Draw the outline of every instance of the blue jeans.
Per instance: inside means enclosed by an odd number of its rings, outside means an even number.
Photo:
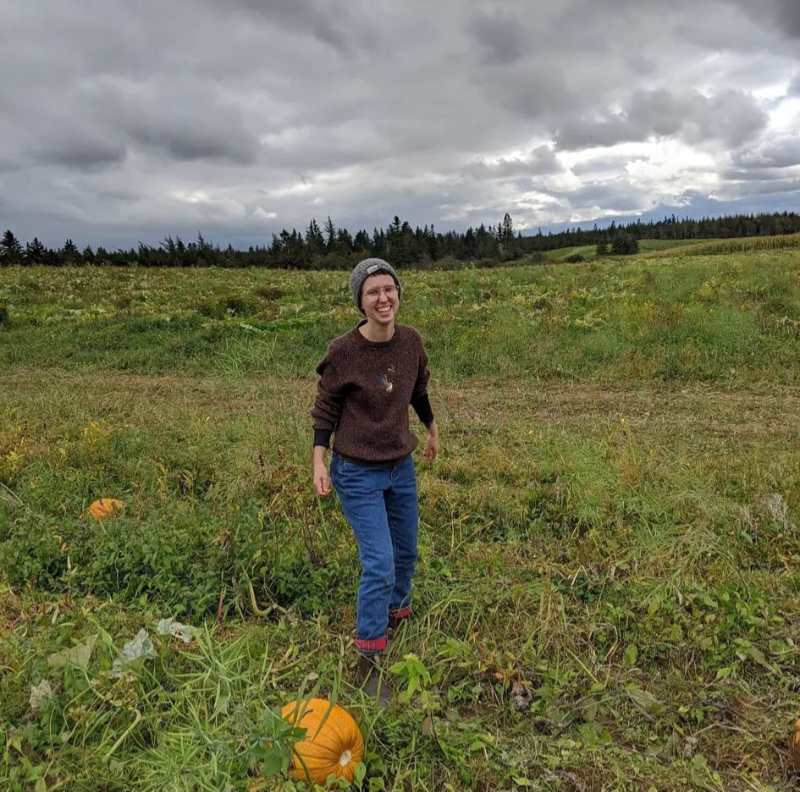
[[[357,543],[362,568],[357,600],[356,646],[364,654],[375,654],[386,648],[386,630],[390,613],[401,619],[410,611],[411,584],[417,557],[418,515],[418,499],[414,464],[410,456],[393,468],[378,468],[346,460],[334,452],[330,467],[331,479],[339,497],[344,515],[353,530]]]

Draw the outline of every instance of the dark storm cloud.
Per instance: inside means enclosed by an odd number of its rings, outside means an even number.
[[[134,201],[138,199],[138,197],[136,193],[122,189],[112,189],[110,190],[102,190],[98,191],[98,198],[104,200],[126,202]]]
[[[484,62],[491,64],[508,64],[513,63],[522,57],[523,45],[519,22],[498,13],[479,13],[470,19],[468,29],[481,49],[481,56]]]
[[[619,180],[610,180],[603,182],[589,182],[576,189],[568,191],[552,191],[554,195],[563,199],[574,206],[603,207],[610,212],[631,212],[643,210],[649,207],[649,197],[646,191],[639,189]]]
[[[800,5],[794,0],[762,0],[756,4],[748,0],[726,0],[730,5],[737,6],[750,16],[751,21],[760,26],[768,26],[784,38],[791,39],[800,39]]]
[[[615,114],[609,114],[597,121],[581,118],[572,119],[559,130],[555,138],[558,148],[576,150],[598,146],[609,147],[619,143],[645,141],[652,137],[679,137],[689,143],[698,144],[720,141],[727,145],[737,146],[758,134],[767,125],[768,117],[752,97],[733,90],[727,90],[713,96],[705,96],[696,91],[677,93],[665,89],[653,90],[637,90],[629,97],[625,109]]]
[[[795,0],[774,0],[777,7],[777,21],[780,28],[788,35],[796,38],[800,38],[800,4]]]
[[[126,147],[122,143],[100,138],[89,133],[72,132],[60,136],[40,140],[29,147],[28,152],[33,160],[79,170],[90,170],[112,166],[123,162],[126,156]]]
[[[484,158],[476,158],[464,168],[464,174],[475,179],[499,179],[516,178],[523,176],[545,175],[559,173],[565,170],[552,148],[546,145],[541,145],[530,151],[527,156],[520,158],[500,158],[495,161],[488,161]]]
[[[79,98],[90,114],[132,141],[134,145],[152,149],[175,161],[215,160],[237,164],[251,164],[256,161],[260,148],[257,136],[245,129],[240,109],[221,98],[213,85],[184,84],[180,87],[171,83],[149,86],[112,80],[100,81],[86,90]]]
[[[228,9],[244,9],[285,30],[302,35],[310,35],[344,53],[356,48],[359,38],[354,35],[355,22],[351,16],[347,4],[339,2],[316,3],[311,0],[235,0],[225,4]]]
[[[139,144],[161,151],[170,158],[178,161],[207,160],[218,160],[245,165],[255,163],[257,152],[257,143],[243,135],[230,136],[215,134],[214,130],[207,127],[202,129],[183,123],[172,125],[165,119],[153,124],[133,123],[128,130],[132,139]]]
[[[800,135],[794,135],[768,141],[758,148],[737,153],[733,158],[734,164],[743,168],[766,169],[779,169],[800,166]]]

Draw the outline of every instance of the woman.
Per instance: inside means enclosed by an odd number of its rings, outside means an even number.
[[[333,341],[316,370],[320,377],[312,413],[314,432],[313,478],[317,494],[329,495],[332,481],[357,542],[362,569],[357,600],[356,646],[360,654],[356,680],[384,707],[389,701],[388,691],[379,684],[378,662],[387,644],[387,629],[394,630],[410,613],[411,584],[417,556],[418,498],[412,453],[418,440],[409,430],[409,403],[429,431],[423,457],[433,461],[439,449],[438,431],[427,392],[429,376],[428,359],[418,331],[395,322],[403,290],[395,270],[383,259],[371,258],[360,262],[349,275],[352,299],[365,318],[349,332]],[[324,458],[333,435],[333,451],[329,475]]]

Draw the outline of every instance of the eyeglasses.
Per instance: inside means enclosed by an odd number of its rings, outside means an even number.
[[[389,298],[394,297],[397,293],[397,285],[392,284],[381,287],[374,287],[370,288],[364,292],[364,296],[371,301],[379,299],[381,293],[383,293]]]

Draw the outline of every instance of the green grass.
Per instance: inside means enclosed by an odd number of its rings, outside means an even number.
[[[695,255],[699,256],[714,255],[725,255],[761,251],[777,250],[800,247],[800,234],[789,234],[772,236],[706,240],[704,241],[686,240],[684,249],[680,251],[680,255]],[[655,248],[657,255],[671,255],[659,248]]]
[[[450,382],[477,377],[636,383],[671,380],[747,383],[761,380],[791,385],[799,378],[798,338],[792,323],[800,318],[796,250],[726,256],[616,259],[576,265],[403,274],[408,294],[415,296],[403,308],[403,318],[423,331],[439,378]],[[84,270],[22,270],[0,273],[0,299],[8,305],[9,319],[0,332],[0,364],[64,370],[107,370],[154,374],[303,377],[312,370],[329,340],[347,329],[354,319],[342,273],[294,273],[267,271]]]
[[[776,236],[702,240],[688,239],[645,239],[639,240],[640,255],[647,254],[658,257],[724,255],[766,250],[774,250],[797,247],[800,243],[800,234]],[[586,260],[597,260],[596,245],[564,247],[544,252],[544,257],[547,262],[562,263],[572,256],[579,255]]]
[[[578,265],[405,274],[402,319],[422,329],[435,369],[431,396],[442,434],[442,454],[432,466],[418,460],[421,506],[420,559],[412,620],[393,641],[387,657],[398,692],[393,709],[379,715],[351,684],[357,559],[353,541],[334,499],[317,500],[310,485],[309,408],[314,392],[313,367],[329,339],[354,323],[343,273],[0,269],[0,299],[10,314],[0,337],[0,789],[18,790],[296,789],[289,778],[263,775],[278,760],[261,746],[287,747],[269,714],[308,688],[337,699],[358,719],[368,746],[364,789],[775,789],[794,788],[785,745],[798,710],[800,444],[800,250],[765,250],[743,255],[612,260]],[[154,649],[120,677],[111,674],[118,651],[145,627]],[[170,616],[199,629],[190,644],[155,635],[157,621]],[[101,523],[87,518],[86,507],[97,497],[121,498],[125,512]],[[55,664],[49,657],[88,640],[94,647],[86,663]],[[53,694],[33,713],[30,691],[46,680]],[[267,616],[255,615],[247,580]],[[413,677],[423,690],[400,696]]]
[[[580,255],[587,259],[592,259],[596,258],[596,245],[586,245],[584,246],[569,246],[544,252],[544,259],[549,262],[562,262],[570,256],[576,255]]]
[[[584,246],[573,246],[555,249],[544,253],[545,260],[551,262],[564,262],[570,255],[580,255],[588,260],[597,258],[596,251],[596,245],[586,245]],[[697,244],[697,240],[684,240],[680,239],[670,240],[655,240],[643,239],[639,241],[640,253],[670,250],[681,247]]]

